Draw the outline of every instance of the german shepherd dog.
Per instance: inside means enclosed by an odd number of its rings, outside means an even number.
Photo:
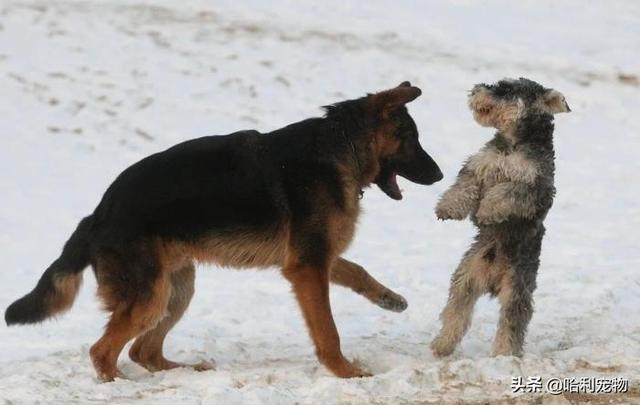
[[[406,81],[396,88],[327,106],[325,117],[306,119],[264,135],[256,131],[243,131],[224,136],[210,136],[187,141],[137,162],[122,172],[106,191],[94,213],[83,219],[66,243],[61,254],[44,273],[33,291],[9,306],[4,317],[8,325],[36,323],[69,309],[80,287],[83,270],[91,264],[97,280],[98,295],[111,315],[103,335],[89,351],[99,379],[108,382],[121,375],[116,362],[125,344],[135,338],[129,353],[131,359],[151,371],[183,366],[164,358],[162,346],[167,334],[185,312],[194,291],[194,261],[241,268],[279,266],[297,298],[320,362],[337,376],[347,378],[371,375],[349,362],[342,353],[329,302],[329,281],[350,288],[387,310],[402,311],[407,305],[404,299],[376,281],[362,267],[340,257],[353,238],[363,188],[374,183],[392,199],[402,199],[396,175],[426,186],[442,179],[440,168],[419,144],[417,127],[404,105],[420,96],[421,90]],[[195,369],[208,369],[208,364],[198,364]]]

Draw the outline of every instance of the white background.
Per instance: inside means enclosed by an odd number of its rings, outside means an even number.
[[[115,175],[138,159],[189,138],[251,128],[265,132],[320,113],[319,106],[391,87],[406,79],[423,88],[423,95],[410,105],[424,146],[442,167],[446,179],[428,188],[401,180],[405,200],[396,203],[372,187],[364,196],[364,213],[354,242],[347,255],[407,298],[410,306],[403,314],[387,313],[345,289],[333,288],[332,302],[345,353],[376,374],[372,378],[340,381],[319,365],[288,284],[276,271],[235,271],[199,266],[196,294],[188,313],[166,340],[168,357],[181,361],[216,360],[218,370],[200,373],[185,369],[150,374],[122,355],[119,365],[129,379],[107,384],[97,383],[87,350],[100,335],[106,318],[95,298],[95,282],[89,270],[75,307],[61,319],[35,326],[0,328],[0,403],[44,402],[177,403],[390,403],[467,400],[484,401],[511,398],[511,376],[575,377],[586,376],[624,376],[637,390],[625,400],[638,399],[637,385],[640,374],[640,208],[639,204],[640,88],[640,6],[639,2],[530,1],[368,2],[329,0],[313,5],[295,1],[161,1],[4,2],[0,6],[0,308],[31,290],[82,217],[90,213]],[[533,319],[523,359],[489,356],[499,311],[495,301],[480,300],[468,336],[451,358],[435,360],[427,346],[439,328],[438,314],[445,303],[449,278],[475,232],[470,223],[437,222],[433,210],[437,198],[453,181],[461,162],[492,136],[491,130],[475,125],[466,106],[466,94],[473,84],[522,75],[563,92],[574,112],[556,117],[557,198],[548,218]],[[620,74],[636,77],[621,81]]]

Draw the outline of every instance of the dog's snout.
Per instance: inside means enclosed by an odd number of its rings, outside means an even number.
[[[434,176],[434,183],[440,181],[444,178],[444,176],[441,170],[438,167],[437,171]]]

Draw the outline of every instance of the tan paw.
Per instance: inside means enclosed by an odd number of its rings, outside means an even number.
[[[384,309],[395,312],[402,312],[408,308],[408,304],[405,298],[398,294],[397,294],[390,290],[388,290],[379,297],[375,302],[378,306]]]
[[[370,377],[373,375],[350,362],[343,357],[341,357],[333,361],[323,362],[328,369],[336,376],[342,378],[351,378]]]
[[[451,355],[455,349],[456,345],[449,340],[442,337],[438,336],[431,342],[430,347],[434,356],[437,357],[445,357]]]

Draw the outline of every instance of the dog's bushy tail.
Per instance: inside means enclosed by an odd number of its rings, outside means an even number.
[[[90,238],[93,219],[92,215],[82,220],[63,248],[62,254],[49,266],[41,277],[36,286],[30,293],[12,303],[5,312],[5,320],[8,325],[37,323],[69,309],[73,303],[81,285],[82,279],[82,272],[90,262]]]

